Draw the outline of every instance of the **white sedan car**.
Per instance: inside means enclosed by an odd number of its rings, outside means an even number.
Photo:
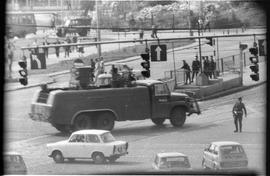
[[[218,142],[212,142],[209,146],[204,149],[202,163],[202,167],[205,169],[222,170],[247,169],[248,163],[248,159],[246,154],[242,145],[236,142],[226,141],[220,141]]]
[[[68,159],[68,160],[72,161],[77,158],[78,159],[93,159],[94,163],[99,164],[103,163],[107,160],[113,162],[121,156],[128,154],[127,150],[128,148],[128,142],[122,141],[116,141],[110,132],[105,130],[82,130],[73,132],[68,140],[61,141],[55,143],[47,144],[48,156],[53,158],[56,163],[60,163],[64,161],[64,159]]]
[[[187,171],[192,170],[188,157],[185,154],[177,152],[169,152],[165,153],[160,153],[156,154],[153,165],[152,165],[155,170],[164,171]]]

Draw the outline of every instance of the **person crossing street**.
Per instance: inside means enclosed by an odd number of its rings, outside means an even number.
[[[234,119],[235,128],[236,128],[234,132],[238,132],[238,122],[239,124],[239,132],[242,132],[242,124],[243,110],[245,114],[245,117],[247,117],[247,113],[244,103],[242,103],[242,98],[240,97],[239,96],[238,100],[233,107],[232,111]]]

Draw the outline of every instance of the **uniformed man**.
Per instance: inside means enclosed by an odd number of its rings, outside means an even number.
[[[245,117],[247,117],[247,113],[244,103],[242,103],[242,99],[243,98],[239,97],[237,102],[235,104],[232,110],[233,115],[234,119],[235,127],[236,128],[234,132],[238,132],[238,124],[239,122],[239,127],[241,133],[242,131],[242,124],[243,110],[245,114]]]

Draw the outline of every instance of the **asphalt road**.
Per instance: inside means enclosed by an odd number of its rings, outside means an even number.
[[[192,166],[194,170],[201,169],[202,152],[204,148],[209,142],[223,140],[236,141],[243,144],[249,159],[249,168],[260,172],[264,171],[265,142],[266,98],[266,84],[258,87],[224,97],[199,103],[202,110],[202,115],[193,115],[187,118],[186,123],[183,128],[178,129],[171,126],[168,120],[165,122],[165,126],[160,128],[153,125],[150,120],[121,122],[117,123],[112,133],[118,140],[125,140],[130,143],[129,154],[120,158],[115,164],[94,165],[91,160],[80,160],[73,162],[67,162],[63,164],[55,164],[52,159],[47,156],[45,144],[66,139],[69,136],[61,134],[48,124],[41,122],[35,122],[29,119],[27,115],[29,111],[31,99],[33,92],[36,88],[10,92],[6,93],[5,117],[6,121],[5,126],[6,148],[10,150],[14,150],[23,154],[28,168],[29,174],[92,174],[111,173],[121,171],[129,172],[152,171],[152,164],[155,153],[159,152],[176,151],[184,153],[188,155]],[[248,113],[248,117],[243,120],[243,133],[234,133],[233,119],[231,113],[231,109],[237,97],[243,96],[243,100],[246,105]],[[16,108],[15,113],[12,109]]]

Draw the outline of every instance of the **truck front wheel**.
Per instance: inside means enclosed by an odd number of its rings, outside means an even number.
[[[163,124],[165,120],[165,118],[152,118],[152,120],[151,118],[152,122],[158,126],[164,125]]]
[[[114,118],[113,114],[109,113],[103,113],[99,115],[96,120],[97,120],[97,128],[99,129],[108,130],[112,130],[114,126]]]
[[[184,109],[182,108],[176,108],[172,111],[170,119],[171,124],[175,127],[179,127],[183,126],[184,122],[185,124],[186,117],[186,113]]]

